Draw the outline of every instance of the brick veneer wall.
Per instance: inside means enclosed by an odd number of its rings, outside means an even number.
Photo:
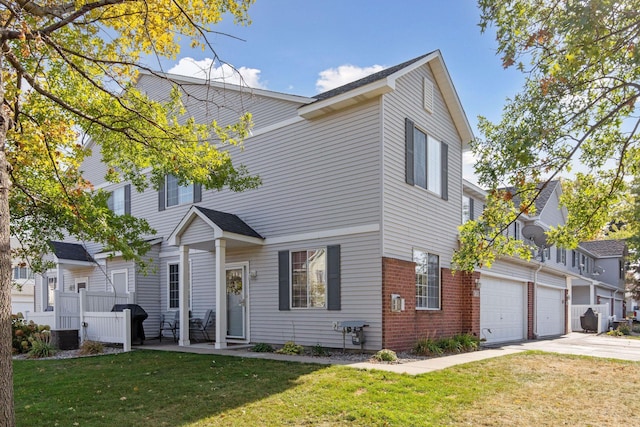
[[[382,258],[382,291],[383,324],[382,339],[383,347],[398,351],[411,349],[418,339],[428,337],[434,338],[451,336],[460,333],[471,333],[477,336],[479,332],[480,314],[480,303],[479,292],[475,287],[475,279],[479,279],[479,273],[470,274],[458,272],[453,276],[450,269],[441,269],[442,296],[441,305],[441,310],[416,310],[415,266],[413,262],[389,258]],[[391,312],[391,294],[399,294],[405,301],[405,308],[403,312]]]

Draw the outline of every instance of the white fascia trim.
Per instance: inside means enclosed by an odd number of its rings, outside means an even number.
[[[395,78],[388,77],[333,97],[328,98],[321,101],[317,101],[312,104],[303,106],[298,109],[298,114],[302,117],[309,119],[324,114],[323,110],[328,108],[331,109],[333,108],[338,109],[343,108],[343,105],[352,105],[358,102],[358,98],[363,97],[367,97],[372,98],[395,90]]]
[[[250,132],[250,134],[245,140],[264,134],[295,124],[304,121],[303,117],[295,116],[295,117],[288,119],[282,121]]]
[[[122,257],[122,252],[117,251],[119,252],[107,252],[95,254],[93,257],[96,260],[100,260],[107,259],[111,258]]]
[[[320,230],[322,231],[279,236],[265,239],[264,245],[271,245],[301,241],[336,237],[350,235],[374,232],[378,232],[380,229],[380,223],[374,223],[359,226],[347,227],[338,229]]]
[[[478,270],[475,270],[481,274],[480,282],[482,282],[482,276],[486,276],[501,279],[509,280],[525,284],[529,282],[529,278],[517,277],[504,274],[500,273],[497,273],[482,269]]]

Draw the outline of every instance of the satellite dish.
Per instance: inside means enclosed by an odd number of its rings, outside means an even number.
[[[528,225],[522,228],[522,235],[527,239],[531,240],[537,247],[541,248],[546,247],[547,243],[547,237],[544,230],[541,226],[535,225]]]

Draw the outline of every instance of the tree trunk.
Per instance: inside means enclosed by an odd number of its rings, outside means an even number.
[[[8,165],[5,151],[7,131],[11,119],[7,110],[3,108],[4,94],[2,76],[0,76],[0,426],[15,427],[15,418],[13,396],[12,336],[11,325],[11,264],[10,231],[9,194],[11,185],[8,170]]]

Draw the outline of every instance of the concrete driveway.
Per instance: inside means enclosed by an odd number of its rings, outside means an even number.
[[[526,350],[537,350],[567,354],[619,359],[633,361],[640,361],[640,339],[633,339],[622,337],[614,337],[603,334],[599,335],[574,332],[564,336],[552,339],[546,339],[506,345],[501,348],[517,350],[519,349]]]
[[[375,369],[415,375],[443,369],[456,365],[532,350],[537,350],[557,353],[619,359],[633,361],[640,361],[640,339],[632,339],[621,337],[580,333],[571,333],[567,335],[551,339],[545,339],[485,347],[480,351],[433,358],[407,363],[394,365],[368,362],[352,363],[347,366],[364,369]]]

